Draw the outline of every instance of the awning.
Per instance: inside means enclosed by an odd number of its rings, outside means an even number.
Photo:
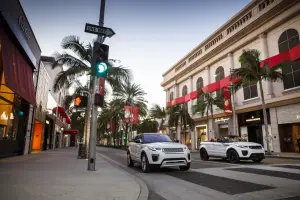
[[[36,106],[35,92],[34,88],[33,79],[33,69],[25,58],[13,42],[8,36],[5,32],[4,28],[0,23],[0,38],[2,45],[2,51],[3,69],[5,78],[5,82],[6,86],[12,90],[31,104]]]
[[[63,134],[67,135],[67,134],[71,135],[75,135],[78,134],[78,130],[65,130],[64,129]]]
[[[71,121],[69,117],[66,113],[63,107],[57,106],[59,107],[54,107],[52,110],[53,113],[56,113],[56,111],[64,118],[66,119],[66,123],[69,124],[71,124]]]

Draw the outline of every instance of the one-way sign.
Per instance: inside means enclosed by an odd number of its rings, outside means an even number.
[[[113,36],[114,34],[115,36],[115,32],[110,28],[104,27],[99,27],[101,26],[86,23],[85,30],[85,32],[96,34],[98,34],[109,37],[109,38]]]

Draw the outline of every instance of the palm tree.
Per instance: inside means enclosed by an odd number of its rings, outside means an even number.
[[[127,80],[123,81],[122,80],[120,87],[116,88],[113,92],[114,97],[110,103],[111,107],[115,109],[115,112],[117,112],[121,114],[122,118],[124,117],[124,106],[126,105],[133,106],[137,106],[139,109],[139,115],[142,117],[146,117],[148,113],[146,102],[147,104],[147,102],[144,97],[145,93],[141,86],[131,82],[132,81]],[[126,139],[128,134],[129,123],[125,123],[125,133]],[[127,143],[127,141],[125,141],[125,146]]]
[[[267,139],[267,150],[269,154],[271,153],[269,141],[270,141],[270,135],[268,129],[268,125],[266,108],[265,104],[264,93],[262,83],[263,80],[274,82],[279,80],[283,80],[284,76],[278,69],[282,69],[282,65],[278,65],[271,68],[264,66],[262,69],[260,66],[261,61],[259,57],[260,57],[260,51],[251,49],[253,50],[247,50],[243,52],[238,61],[241,63],[241,68],[234,69],[231,73],[231,79],[239,79],[232,87],[235,92],[240,88],[247,85],[252,84],[259,84],[261,99],[263,114],[264,122],[264,126]]]
[[[187,130],[187,126],[188,127],[192,130],[195,124],[194,121],[190,115],[188,111],[187,104],[182,104],[184,105],[178,105],[172,106],[169,110],[169,115],[168,126],[171,127],[178,127],[179,123],[181,123],[181,131],[183,127],[184,132],[185,131]],[[177,139],[179,139],[178,137]]]
[[[193,114],[200,113],[203,117],[206,111],[206,116],[208,121],[209,115],[209,110],[210,112],[213,120],[214,111],[213,113],[213,106],[216,106],[221,109],[224,109],[224,102],[223,98],[218,96],[214,97],[213,94],[212,94],[207,91],[205,93],[201,92],[197,95],[202,96],[202,94],[204,98],[198,98],[196,105],[193,105],[192,110]],[[213,130],[215,133],[215,127],[213,124]]]
[[[138,133],[150,133],[157,132],[158,124],[156,121],[149,118],[145,118],[147,119],[144,119],[141,123],[137,125],[137,129]]]
[[[163,126],[164,123],[166,119],[167,113],[164,107],[159,106],[158,104],[154,104],[152,108],[150,110],[150,117],[154,118],[155,119],[160,119],[161,121],[159,126],[159,130],[162,130]]]
[[[91,71],[91,67],[93,47],[91,43],[86,44],[85,46],[78,36],[71,35],[66,37],[62,41],[61,46],[64,50],[68,50],[72,51],[72,54],[65,52],[61,54],[56,53],[55,57],[55,61],[53,64],[53,69],[59,66],[64,66],[68,68],[57,74],[53,88],[54,91],[58,91],[60,88],[65,87],[70,88],[76,81],[80,77],[84,76],[89,75]],[[120,86],[120,82],[124,80],[130,80],[131,76],[130,70],[125,68],[121,66],[115,67],[116,60],[109,60],[108,71],[106,82],[114,89]],[[90,126],[91,105],[89,104],[86,110],[85,117],[86,115],[85,131],[85,135],[88,135],[89,130]],[[90,80],[89,89],[91,95],[93,90],[92,85],[92,80]]]

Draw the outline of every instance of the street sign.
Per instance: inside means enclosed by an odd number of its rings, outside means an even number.
[[[98,34],[109,37],[109,38],[113,36],[114,34],[115,36],[115,32],[110,28],[104,27],[99,27],[101,26],[86,23],[85,29],[85,33],[86,32],[94,34]]]

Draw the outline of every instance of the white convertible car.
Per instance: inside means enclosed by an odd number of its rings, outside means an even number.
[[[186,145],[174,142],[166,135],[158,133],[143,133],[145,134],[140,134],[135,137],[135,139],[128,144],[127,157],[127,165],[130,167],[134,166],[134,163],[141,163],[142,167],[142,171],[146,173],[151,171],[151,168],[158,167],[156,168],[173,167],[178,167],[182,170],[189,170],[191,161],[190,152]]]
[[[261,144],[250,142],[233,142],[228,141],[224,142],[201,142],[200,145],[200,158],[205,161],[207,161],[210,157],[223,158],[224,160],[228,159],[231,163],[236,163],[240,161],[241,160],[251,160],[255,162],[261,162],[265,157],[265,151]]]

